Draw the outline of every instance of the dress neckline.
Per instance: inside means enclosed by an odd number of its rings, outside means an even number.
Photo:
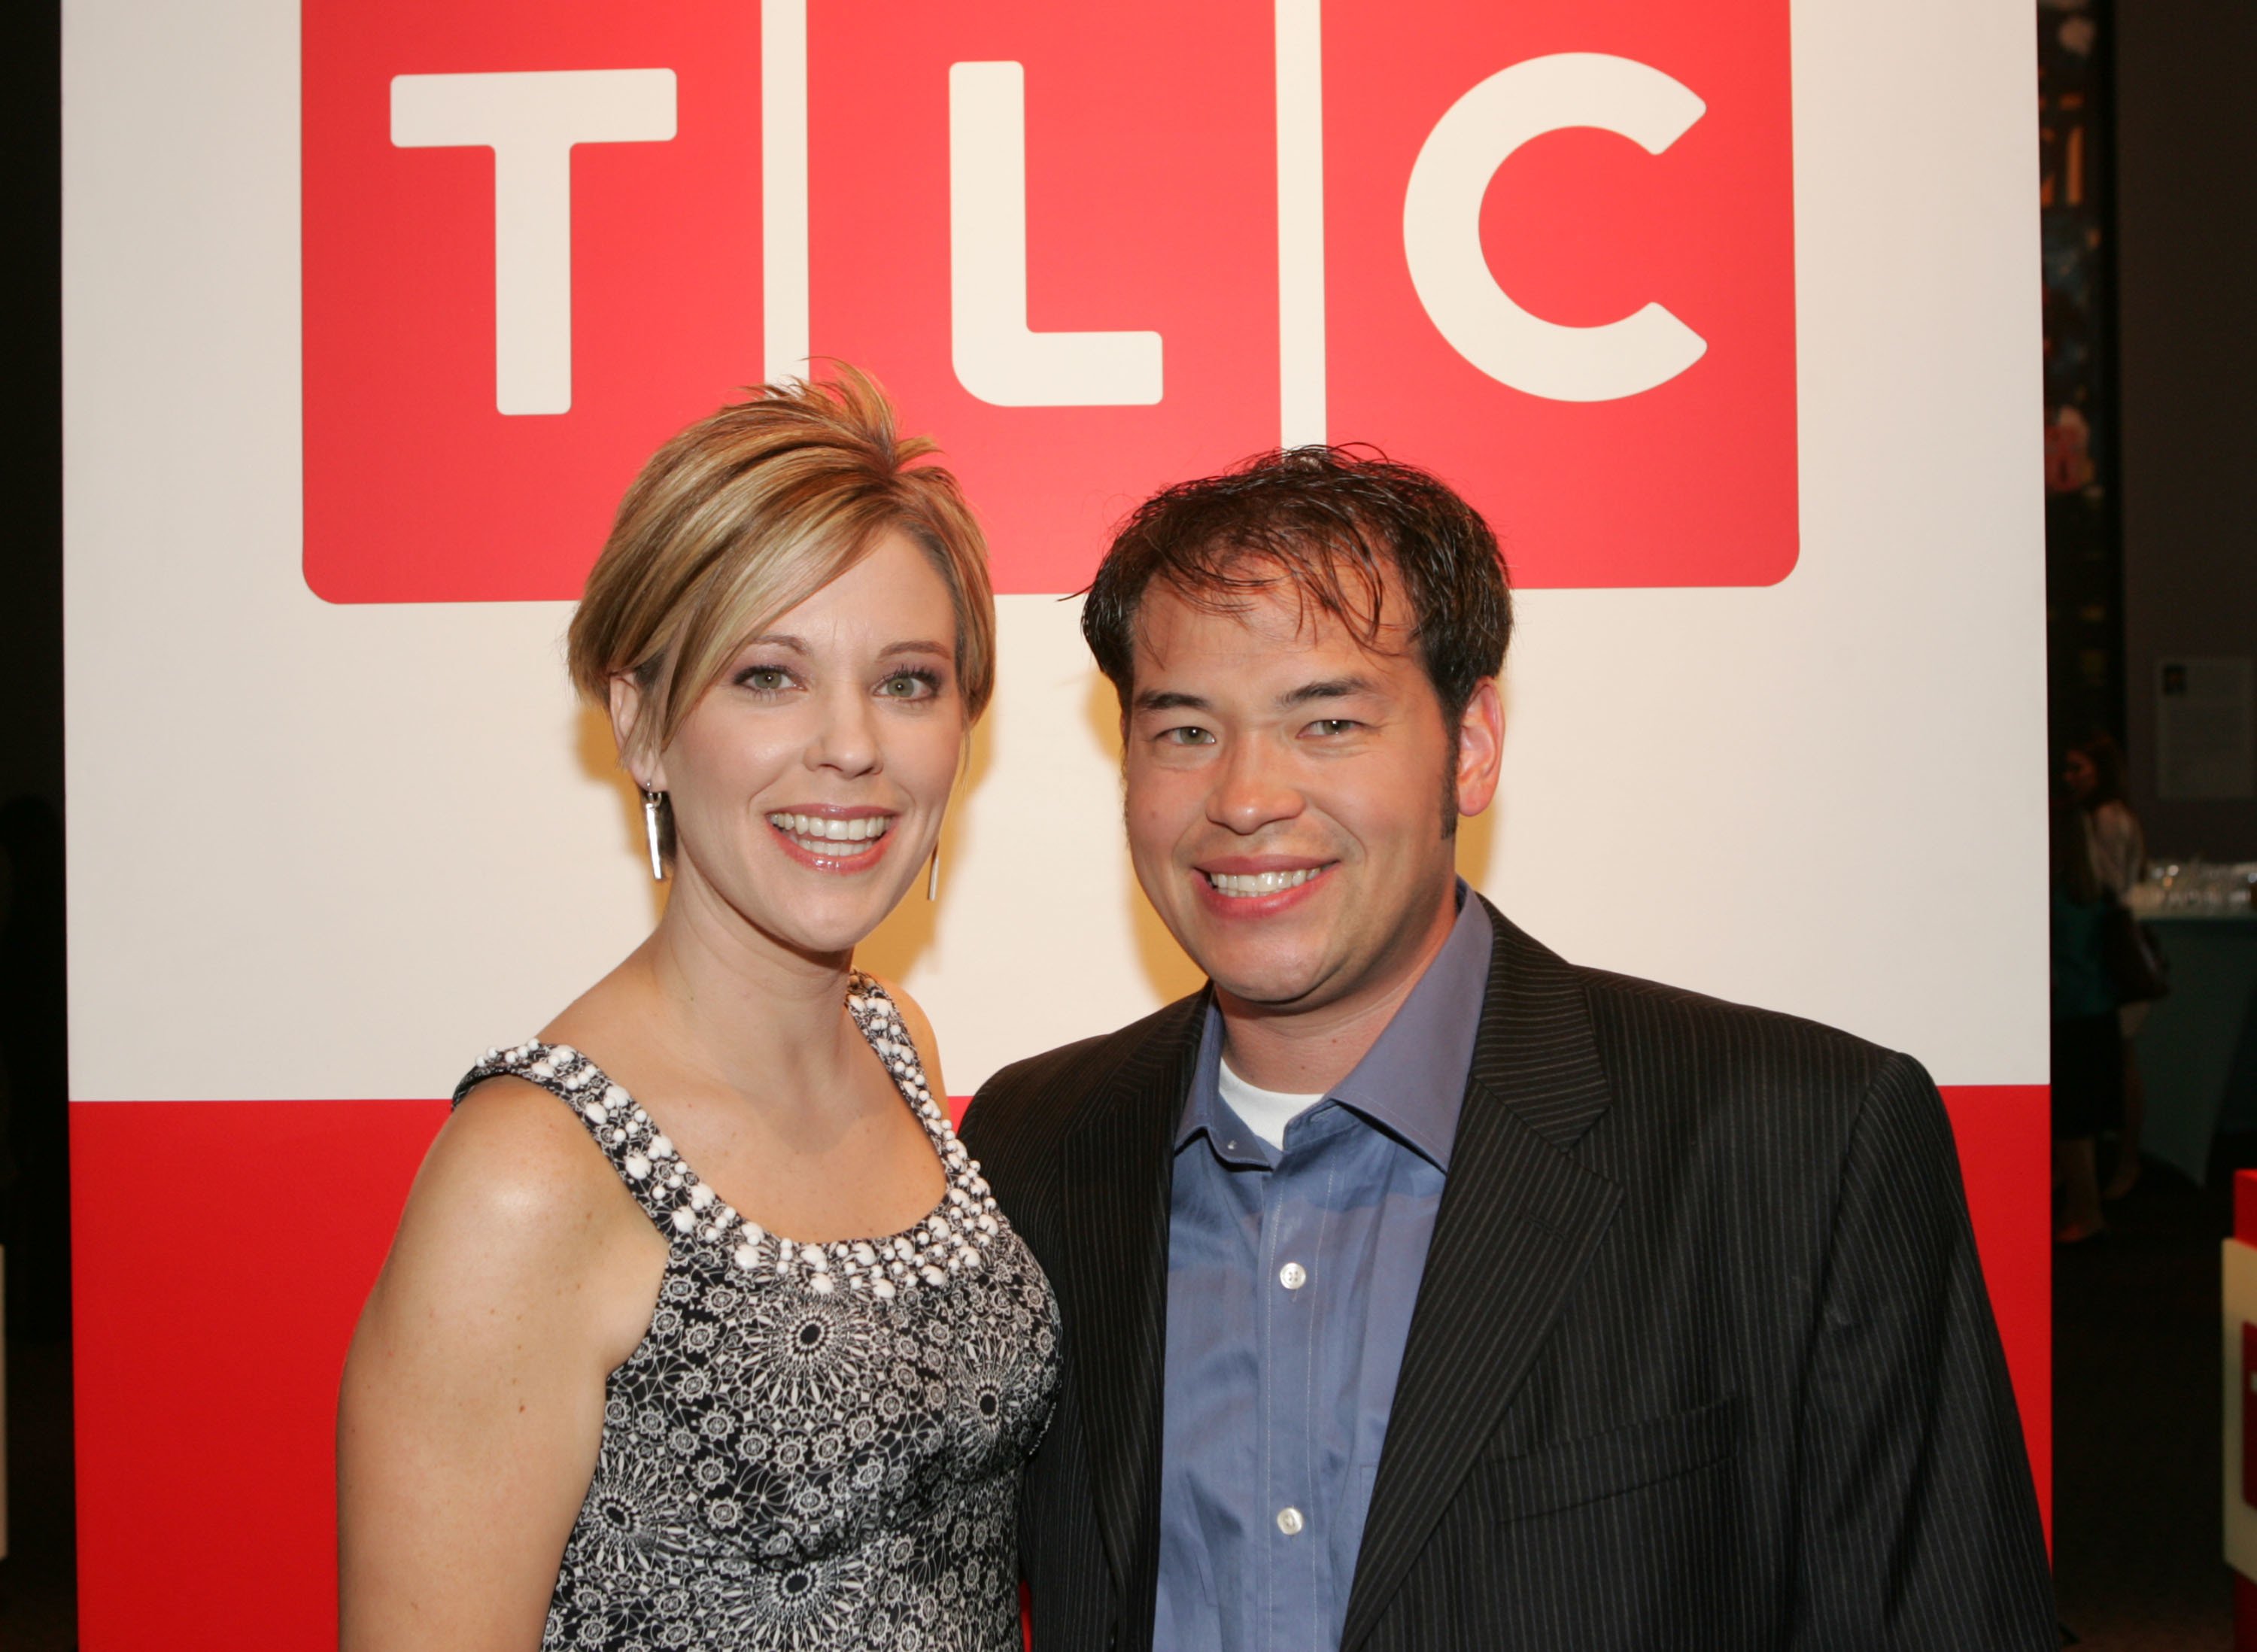
[[[530,1040],[510,1049],[492,1049],[456,1090],[456,1100],[485,1077],[508,1074],[548,1090],[571,1107],[644,1210],[674,1248],[710,1249],[735,1270],[830,1295],[843,1288],[888,1300],[902,1292],[944,1285],[953,1276],[979,1270],[1001,1225],[992,1192],[925,1081],[921,1063],[893,999],[874,979],[858,971],[849,976],[845,1007],[923,1129],[941,1163],[946,1183],[941,1198],[916,1221],[888,1235],[825,1241],[801,1241],[774,1233],[732,1207],[687,1163],[644,1107],[587,1055],[569,1045]]]

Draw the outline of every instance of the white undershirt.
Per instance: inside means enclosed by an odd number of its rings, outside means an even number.
[[[1284,1132],[1292,1119],[1325,1098],[1325,1093],[1298,1094],[1265,1090],[1250,1084],[1233,1070],[1226,1058],[1220,1063],[1217,1088],[1222,1099],[1254,1133],[1272,1147],[1282,1151]]]

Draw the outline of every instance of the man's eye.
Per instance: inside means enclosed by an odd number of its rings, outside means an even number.
[[[1211,731],[1196,726],[1185,725],[1167,730],[1159,737],[1164,744],[1185,746],[1213,745],[1215,739]]]
[[[1330,737],[1345,735],[1362,726],[1356,720],[1344,718],[1320,719],[1309,725],[1306,732],[1320,737]]]

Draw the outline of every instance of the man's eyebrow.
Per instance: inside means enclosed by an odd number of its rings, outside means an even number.
[[[1359,675],[1320,680],[1303,685],[1279,696],[1277,702],[1281,709],[1291,709],[1313,701],[1345,698],[1357,695],[1377,692],[1377,685],[1370,679]]]
[[[1212,710],[1211,702],[1202,696],[1186,692],[1148,690],[1138,694],[1135,700],[1135,710],[1140,712],[1185,710],[1205,711]]]

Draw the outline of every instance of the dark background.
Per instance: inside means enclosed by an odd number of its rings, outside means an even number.
[[[0,939],[0,1068],[8,1086],[9,1154],[0,1234],[7,1247],[9,1333],[59,1336],[67,1317],[61,952],[62,649],[59,110],[57,7],[19,0],[0,10],[5,31],[0,82],[0,667],[8,710],[0,719],[0,843],[13,876]]]
[[[2257,859],[2257,801],[2164,802],[2154,796],[2153,682],[2157,658],[2257,651],[2257,549],[2246,498],[2257,464],[2257,170],[2248,159],[2248,104],[2257,84],[2257,7],[2246,0],[2119,0],[2090,11],[2101,32],[2093,83],[2105,146],[2091,157],[2101,203],[2097,497],[2049,504],[2049,675],[2055,742],[2102,725],[2121,731],[2151,848],[2161,855]],[[0,16],[0,846],[9,874],[0,934],[0,1241],[6,1245],[12,1557],[0,1564],[0,1640],[13,1649],[72,1646],[62,817],[59,8],[52,0],[14,0]],[[2156,1175],[2108,1251],[2065,1259],[2057,1272],[2058,1538],[2066,1615],[2091,1646],[2225,1647],[2232,1641],[2218,1542],[2216,1250],[2223,1204]],[[152,444],[181,413],[154,386],[140,414]],[[2041,31],[2067,14],[2041,10]]]
[[[59,6],[51,0],[18,0],[0,8],[0,1103],[7,1125],[0,1144],[0,1244],[5,1244],[11,1557],[0,1565],[0,1642],[23,1652],[74,1645],[68,1339],[68,1188],[64,968],[60,214]]]
[[[2257,800],[2165,802],[2155,798],[2153,754],[2154,662],[2160,656],[2257,653],[2257,527],[2252,527],[2257,476],[2257,170],[2252,169],[2249,109],[2257,91],[2257,7],[2244,0],[2116,0],[2114,55],[2125,660],[2133,801],[2157,856],[2257,859]]]

